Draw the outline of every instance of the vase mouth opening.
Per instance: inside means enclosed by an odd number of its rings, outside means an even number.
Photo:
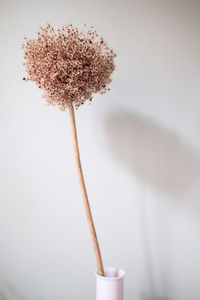
[[[100,278],[106,280],[117,280],[124,277],[125,275],[125,274],[124,270],[120,269],[121,268],[108,267],[106,268],[104,268],[104,276],[99,275],[96,270],[96,274],[95,272],[97,278]]]

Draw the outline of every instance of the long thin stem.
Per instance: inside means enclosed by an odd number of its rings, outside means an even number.
[[[75,119],[74,110],[73,106],[69,106],[70,123],[71,127],[74,151],[76,165],[80,186],[82,195],[86,214],[88,224],[91,236],[97,263],[97,270],[99,275],[104,276],[104,272],[102,260],[99,245],[97,236],[95,228],[91,211],[86,189],[81,163],[79,151],[78,142]]]

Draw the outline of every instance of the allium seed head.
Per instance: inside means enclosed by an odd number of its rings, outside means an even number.
[[[34,81],[43,92],[43,97],[47,100],[47,104],[58,105],[61,110],[65,110],[69,106],[73,104],[78,107],[87,100],[92,100],[93,93],[99,93],[103,94],[108,90],[107,86],[111,81],[111,75],[115,68],[114,61],[115,53],[109,48],[104,40],[97,33],[92,27],[86,31],[81,31],[70,24],[55,31],[53,27],[49,24],[45,27],[41,27],[37,39],[26,39],[22,47],[24,50],[25,65],[28,76],[22,80],[30,81]]]

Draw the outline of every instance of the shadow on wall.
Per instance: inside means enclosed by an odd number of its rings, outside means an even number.
[[[142,300],[169,300],[166,298],[155,297],[153,296],[154,297],[149,296],[151,297],[147,296],[144,295],[142,298]]]
[[[165,128],[160,127],[160,125],[154,121],[132,113],[124,112],[109,116],[106,121],[106,131],[111,148],[114,154],[136,175],[143,181],[158,189],[175,196],[181,195],[187,189],[194,184],[200,173],[200,161],[198,155],[173,132]]]
[[[4,280],[0,279],[0,300],[24,300],[24,298],[11,284]]]
[[[119,160],[143,182],[145,182],[155,188],[163,191],[175,197],[180,196],[196,182],[200,172],[200,161],[196,152],[180,139],[174,132],[162,127],[154,121],[137,114],[126,112],[120,112],[108,116],[106,120],[106,134],[112,151]],[[149,236],[147,214],[145,202],[141,201],[141,224],[144,241],[145,255],[146,265],[150,289],[148,294],[141,293],[141,300],[167,300],[167,291],[163,290],[164,297],[157,295],[157,285],[154,274],[154,269],[152,262],[150,248],[151,241]]]
[[[156,297],[149,297],[146,296],[142,297],[142,300],[169,300],[166,298],[162,298],[158,297],[160,298]]]

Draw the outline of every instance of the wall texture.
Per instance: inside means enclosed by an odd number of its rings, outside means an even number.
[[[96,96],[91,104],[80,108],[76,114],[82,161],[92,208],[95,219],[105,265],[122,267],[126,270],[125,300],[200,300],[200,294],[200,153],[200,83],[200,1],[128,0],[121,1],[67,0],[48,1],[0,0],[0,32],[1,36],[0,59],[0,167],[0,300],[24,300],[95,299],[95,261],[86,221],[74,164],[68,114],[55,108],[46,106],[39,90],[32,83],[24,83],[23,53],[20,48],[24,36],[32,37],[39,27],[49,22],[56,27],[69,23],[80,25],[86,23],[94,25],[119,55],[116,61],[117,66],[110,92],[103,96]]]

